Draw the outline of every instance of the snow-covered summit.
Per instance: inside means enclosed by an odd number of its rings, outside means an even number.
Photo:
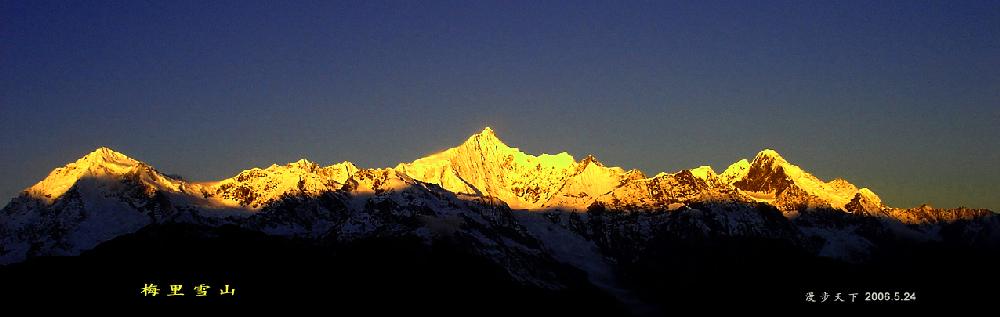
[[[872,202],[881,205],[882,203],[880,198],[868,188],[863,188],[858,191],[858,195],[859,195]]]
[[[748,165],[742,161],[730,167],[723,175],[723,179],[742,191],[750,192],[757,197],[765,196],[787,202],[792,205],[815,207],[828,207],[843,210],[859,191],[855,186],[841,179],[837,179],[830,182],[824,182],[797,166],[790,163],[774,150],[767,149],[758,153],[756,157]],[[818,206],[805,201],[819,202]]]
[[[481,133],[473,135],[465,142],[457,147],[405,164],[399,164],[396,169],[420,181],[437,184],[448,190],[459,194],[496,197],[504,201],[512,207],[520,209],[535,209],[547,204],[554,197],[561,196],[557,205],[562,206],[569,203],[565,198],[587,196],[581,201],[573,202],[574,205],[593,201],[593,195],[600,195],[619,184],[625,173],[621,168],[606,168],[591,157],[579,163],[570,155],[564,152],[555,155],[543,154],[535,156],[524,153],[518,149],[509,147],[498,138],[493,130],[487,127]],[[569,187],[576,192],[559,194],[573,176],[586,177],[585,184]]]
[[[741,180],[746,176],[748,172],[750,167],[750,163],[746,159],[742,159],[737,162],[730,165],[723,173],[719,175],[720,180],[725,184],[730,185],[739,180]]]
[[[419,181],[435,184],[458,195],[497,198],[518,209],[565,208],[584,210],[600,197],[626,185],[645,178],[638,171],[626,172],[622,168],[605,166],[589,155],[578,163],[569,153],[530,155],[509,146],[499,139],[493,129],[486,127],[479,133],[472,135],[463,143],[440,153],[397,165],[393,170]],[[61,195],[83,177],[105,177],[133,172],[139,167],[149,170],[147,184],[149,188],[201,197],[224,205],[258,208],[287,195],[316,195],[342,187],[359,169],[349,162],[324,167],[305,159],[287,164],[247,170],[229,179],[210,183],[192,183],[160,174],[140,162],[107,148],[100,148],[78,160],[54,171],[44,180],[26,190],[28,195],[50,202]],[[716,174],[708,165],[686,171],[713,189],[740,191],[758,201],[774,203],[779,206],[794,205],[788,201],[812,200],[835,209],[844,209],[860,191],[853,185],[841,179],[824,182],[789,162],[774,150],[766,149],[757,154],[752,161],[742,160],[729,166],[722,174]],[[880,200],[870,191],[862,192],[866,200],[880,206]],[[637,192],[626,196],[643,196]],[[215,204],[202,201],[196,204]]]
[[[399,164],[396,169],[420,181],[437,184],[450,191],[464,195],[496,197],[519,209],[564,208],[583,210],[604,195],[613,195],[617,197],[644,197],[650,193],[626,193],[627,183],[638,181],[633,173],[628,176],[620,167],[606,167],[590,155],[579,163],[565,152],[555,155],[542,154],[538,156],[529,155],[508,146],[500,140],[492,129],[486,128],[480,133],[471,136],[461,145],[407,164]],[[694,178],[715,189],[712,195],[729,191],[740,191],[754,200],[773,203],[784,209],[803,205],[802,201],[813,201],[804,205],[816,208],[844,209],[859,191],[855,186],[841,179],[825,183],[797,166],[790,163],[775,150],[765,149],[757,154],[752,161],[743,160],[731,165],[721,174],[716,174],[709,165],[687,170]],[[674,177],[679,174],[661,173],[653,178]]]
[[[296,162],[280,166],[275,164],[265,169],[256,168],[244,171],[235,176],[213,184],[210,188],[224,203],[254,208],[259,208],[284,196],[293,195],[317,196],[325,192],[339,189],[351,177],[360,170],[353,163],[345,162],[321,168],[318,164],[302,159]]]
[[[312,172],[319,169],[319,165],[306,159],[301,159],[295,162],[286,164],[285,166],[278,166],[276,163],[267,169],[272,171],[284,168],[285,169],[296,169],[308,172]]]
[[[1000,242],[1000,218],[988,210],[918,208],[903,210],[886,207],[870,189],[857,187],[841,178],[825,183],[769,149],[730,165],[721,175],[706,166],[648,177],[638,171],[606,166],[590,155],[578,162],[569,153],[530,155],[504,144],[492,129],[486,128],[454,148],[388,169],[359,169],[349,162],[324,167],[304,159],[288,164],[246,170],[233,177],[215,182],[191,182],[159,173],[152,167],[104,147],[56,170],[0,210],[0,264],[19,262],[36,256],[75,255],[114,238],[153,224],[186,222],[209,226],[237,225],[250,230],[328,245],[333,242],[343,245],[366,238],[418,237],[425,240],[444,239],[500,265],[519,281],[547,287],[561,285],[544,263],[563,262],[584,270],[596,286],[618,293],[614,272],[636,269],[635,263],[658,263],[659,254],[672,258],[671,253],[651,252],[675,241],[729,241],[731,236],[776,239],[817,255],[856,261],[901,237],[995,247]]]
[[[495,137],[495,134],[493,130],[489,127],[485,127],[483,131],[479,134],[477,135],[487,135]]]
[[[97,164],[110,164],[133,165],[139,162],[121,153],[112,150],[106,147],[101,147],[81,158],[80,160]]]
[[[778,162],[782,164],[786,164],[788,163],[780,154],[775,151],[771,149],[764,149],[755,156],[754,161],[762,161],[766,160]]]
[[[887,208],[882,204],[881,200],[877,195],[867,188],[863,188],[858,190],[853,199],[845,205],[845,210],[852,213],[865,216],[871,216],[884,217],[888,215],[884,212]]]
[[[510,148],[500,140],[492,129],[487,126],[483,131],[477,134],[470,136],[463,146],[469,146],[478,147],[483,149],[494,148],[499,149]]]
[[[709,166],[701,166],[694,169],[689,170],[695,177],[704,181],[710,184],[716,184],[719,180],[719,175],[715,173],[715,171]]]
[[[142,163],[125,155],[105,147],[101,147],[75,161],[53,171],[43,180],[22,192],[30,196],[48,202],[61,196],[82,178],[87,177],[97,178],[126,173]]]
[[[157,216],[167,217],[176,214],[168,197],[190,196],[184,181],[163,175],[150,166],[107,148],[101,148],[65,166],[54,170],[42,181],[27,189],[18,197],[12,200],[0,215],[0,249],[4,249],[0,263],[16,262],[38,254],[59,255],[73,255],[117,236],[134,231],[150,223]]]

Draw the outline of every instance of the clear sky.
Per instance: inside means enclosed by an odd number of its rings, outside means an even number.
[[[453,147],[489,125],[509,145],[530,154],[570,152],[578,161],[590,153],[606,165],[640,170],[649,175],[709,165],[720,173],[730,164],[770,148],[826,182],[838,177],[871,189],[892,207],[970,207],[1000,209],[1000,1],[232,1],[0,1],[0,195],[6,200],[62,166],[104,145],[172,174],[198,181],[222,180],[246,169],[307,159],[326,166],[348,160],[363,168],[390,167]]]

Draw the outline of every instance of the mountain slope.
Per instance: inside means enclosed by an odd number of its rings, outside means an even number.
[[[66,166],[55,170],[44,180],[27,189],[0,211],[0,263],[18,262],[39,255],[75,255],[100,243],[120,235],[135,231],[161,218],[170,217],[176,213],[169,199],[162,193],[167,192],[184,195],[180,181],[161,174],[149,166],[106,148],[101,148]]]
[[[543,207],[567,207],[584,208],[598,196],[619,185],[629,174],[620,168],[606,168],[590,156],[582,162],[577,162],[566,152],[555,155],[532,156],[509,147],[498,139],[493,130],[487,127],[481,133],[474,135],[461,145],[437,154],[417,160],[411,163],[398,165],[396,169],[420,181],[437,184],[450,191],[467,195],[496,197],[515,209],[538,209]]]
[[[648,177],[638,171],[606,166],[589,155],[579,162],[567,153],[533,156],[505,145],[489,127],[455,148],[388,169],[359,169],[349,161],[324,168],[306,160],[248,170],[218,182],[190,182],[166,175],[141,162],[103,147],[53,172],[42,181],[22,192],[0,211],[0,264],[46,262],[46,256],[77,255],[133,233],[191,228],[190,236],[200,239],[220,239],[216,228],[236,228],[305,247],[337,263],[367,247],[363,254],[383,256],[394,254],[420,268],[434,249],[476,266],[467,271],[494,270],[509,285],[564,294],[595,288],[609,294],[637,314],[663,313],[662,296],[685,298],[670,285],[700,285],[684,276],[692,271],[697,280],[761,282],[732,272],[764,271],[773,280],[784,280],[774,261],[836,269],[879,266],[922,250],[970,259],[993,258],[1000,250],[1000,219],[993,211],[962,208],[947,211],[925,207],[902,209],[885,206],[874,192],[839,179],[823,182],[769,149],[759,152],[752,161],[740,160],[720,174],[706,166]],[[406,268],[393,267],[403,273],[385,283],[413,283]],[[690,263],[714,267],[710,274]]]
[[[756,194],[758,197],[771,196],[778,200],[775,203],[781,206],[784,211],[792,211],[805,204],[806,208],[825,208],[844,209],[859,191],[855,186],[839,178],[829,182],[823,182],[799,167],[791,164],[773,150],[764,150],[757,155],[752,162],[747,165],[738,163],[731,167],[732,171],[726,177],[729,183],[738,189]],[[798,195],[792,195],[796,192],[802,192]],[[817,198],[810,201],[808,197]],[[868,194],[874,196],[869,189]]]

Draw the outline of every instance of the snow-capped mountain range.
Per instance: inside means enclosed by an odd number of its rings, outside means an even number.
[[[882,249],[900,245],[939,243],[995,252],[1000,249],[1000,219],[993,211],[962,208],[944,211],[925,206],[909,209],[886,207],[875,193],[840,179],[824,182],[785,160],[776,151],[764,150],[751,160],[737,161],[720,174],[707,166],[649,177],[638,171],[606,166],[590,155],[579,161],[567,153],[533,156],[503,144],[489,127],[455,148],[388,169],[360,169],[350,162],[322,167],[307,160],[247,170],[218,182],[192,182],[164,174],[141,162],[103,147],[50,173],[48,177],[25,190],[0,211],[0,264],[10,264],[46,256],[73,256],[111,240],[157,223],[189,223],[210,226],[234,225],[257,232],[315,243],[342,243],[377,237],[417,237],[429,242],[449,238],[470,253],[494,262],[520,283],[546,289],[564,289],[568,283],[554,267],[566,264],[586,272],[588,281],[639,311],[643,305],[622,275],[636,263],[644,263],[666,238],[686,240],[739,238],[776,240],[813,255],[848,263],[863,263]]]

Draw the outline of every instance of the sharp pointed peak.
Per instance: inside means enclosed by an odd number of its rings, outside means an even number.
[[[80,160],[95,163],[121,163],[134,164],[139,162],[121,153],[115,151],[107,147],[101,147],[81,158]]]
[[[582,160],[580,164],[583,166],[586,166],[591,163],[601,167],[605,166],[599,162],[596,158],[591,155],[587,155],[587,157]]]
[[[477,143],[481,144],[486,143],[494,143],[503,144],[503,142],[498,139],[494,131],[489,127],[485,127],[483,131],[477,134],[472,135],[465,143]]]
[[[483,137],[491,137],[496,138],[496,135],[494,129],[493,131],[490,127],[486,127],[479,133],[472,136],[474,137],[478,136]]]
[[[46,178],[25,190],[30,196],[49,202],[61,196],[76,184],[78,180],[85,176],[100,177],[109,174],[120,174],[128,172],[139,165],[151,170],[153,168],[107,147],[101,147],[71,163],[51,171]]]

